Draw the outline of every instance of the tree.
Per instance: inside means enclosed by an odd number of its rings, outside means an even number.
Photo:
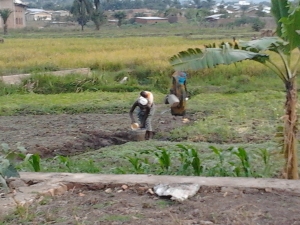
[[[194,3],[197,9],[200,5],[201,1],[202,0],[193,0]]]
[[[104,10],[101,10],[100,5],[100,0],[94,0],[94,7],[91,15],[91,19],[94,23],[96,27],[96,30],[100,30],[100,26],[105,23],[107,17],[106,16],[104,13]]]
[[[216,47],[212,45],[206,47],[205,51],[198,49],[190,49],[179,53],[170,59],[171,63],[176,70],[195,70],[207,68],[212,68],[218,65],[223,64],[227,65],[248,59],[261,63],[269,68],[283,81],[286,91],[285,110],[283,132],[283,149],[285,160],[284,172],[287,179],[299,179],[298,170],[297,147],[296,133],[297,135],[297,122],[298,120],[296,107],[297,103],[297,97],[296,78],[298,66],[300,59],[300,5],[293,7],[288,0],[271,0],[271,11],[277,22],[277,33],[278,37],[267,37],[247,42],[239,42],[240,47],[235,43],[232,48],[229,43],[222,43],[220,47]],[[278,65],[277,60],[275,64],[269,55],[263,53],[269,50],[280,56],[282,66]]]
[[[7,8],[5,9],[0,9],[0,17],[1,17],[3,21],[3,25],[4,35],[7,34],[8,24],[7,26],[7,21],[9,17],[12,12],[12,10]]]
[[[81,29],[83,32],[84,28],[84,27],[89,20],[90,20],[93,7],[93,6],[90,0],[74,0],[71,10],[71,12],[81,26]]]
[[[213,0],[205,0],[207,1],[202,1],[200,4],[200,8],[211,9],[213,5],[214,6],[215,5],[215,1]]]
[[[257,15],[255,16],[261,17],[265,17],[266,16],[266,12],[263,11],[263,9],[264,9],[262,4],[260,4],[258,8],[258,10],[255,14]]]
[[[243,5],[239,8],[242,10],[242,17],[248,9],[249,7],[249,5]]]
[[[57,10],[57,7],[55,3],[51,2],[48,2],[43,5],[43,9],[48,10]]]
[[[123,21],[127,16],[125,12],[123,11],[119,11],[113,14],[114,19],[115,17],[118,21],[118,27],[120,27]]]
[[[266,23],[258,18],[253,18],[252,21],[252,26],[251,26],[253,30],[257,32],[264,28]]]

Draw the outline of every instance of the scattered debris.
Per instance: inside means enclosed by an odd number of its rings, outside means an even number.
[[[122,84],[127,82],[128,78],[129,77],[125,77],[118,83],[121,83]]]
[[[128,189],[128,186],[126,185],[122,185],[122,189],[124,190]]]
[[[147,190],[147,193],[151,193],[149,194],[154,195],[155,194],[151,188]]]
[[[109,188],[104,191],[107,193],[112,193],[112,189],[110,188]]]
[[[200,189],[200,185],[198,184],[190,184],[186,183],[188,184],[160,184],[156,186],[153,188],[155,193],[159,196],[171,196],[171,198],[172,200],[183,201],[190,197],[194,196],[198,191]]]

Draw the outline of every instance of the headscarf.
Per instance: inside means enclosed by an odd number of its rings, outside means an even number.
[[[144,106],[145,105],[147,105],[148,101],[147,99],[141,96],[138,98],[138,103]]]
[[[180,72],[179,76],[178,77],[178,83],[182,85],[183,85],[187,78],[187,74],[183,72]]]

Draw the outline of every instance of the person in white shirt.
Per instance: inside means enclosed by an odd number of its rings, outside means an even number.
[[[135,119],[134,118],[133,113],[136,107],[140,107],[137,116],[139,121],[140,127],[140,128],[145,129],[146,129],[145,135],[145,139],[148,140],[153,138],[154,133],[152,125],[152,117],[154,114],[155,110],[154,99],[153,94],[149,91],[142,91],[140,94],[139,98],[135,101],[130,110],[129,114],[131,119],[131,123],[135,123]]]

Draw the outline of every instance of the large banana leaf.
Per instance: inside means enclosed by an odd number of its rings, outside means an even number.
[[[266,60],[268,60],[269,56],[265,54],[243,50],[235,49],[231,48],[228,43],[219,48],[206,48],[203,52],[200,48],[191,49],[191,48],[186,51],[182,51],[170,58],[170,62],[172,66],[173,66],[175,70],[197,70],[201,69],[212,68],[218,65],[222,64],[227,65],[249,59],[257,61],[264,64]]]
[[[268,50],[272,50],[272,48],[276,47],[283,46],[286,44],[283,40],[277,37],[265,37],[260,39],[248,41],[239,41],[239,46],[248,51],[260,52]]]
[[[300,7],[298,7],[287,17],[285,17],[280,20],[282,23],[283,24],[282,29],[282,36],[284,40],[288,40],[289,44],[289,48],[290,52],[296,48],[299,48],[300,46],[300,36],[298,32],[296,32],[300,30]]]
[[[293,8],[291,5],[288,0],[272,0],[271,2],[272,4],[271,11],[277,24],[277,28],[276,32],[278,36],[289,43],[287,46],[289,52],[298,47],[299,49],[300,45],[300,37],[297,31],[300,30],[300,6]]]
[[[277,22],[277,27],[276,32],[279,37],[282,37],[282,29],[281,31],[282,25],[281,18],[285,18],[288,17],[289,13],[289,4],[288,0],[271,0],[271,6],[272,4],[271,11],[271,12],[274,17],[276,24]]]

